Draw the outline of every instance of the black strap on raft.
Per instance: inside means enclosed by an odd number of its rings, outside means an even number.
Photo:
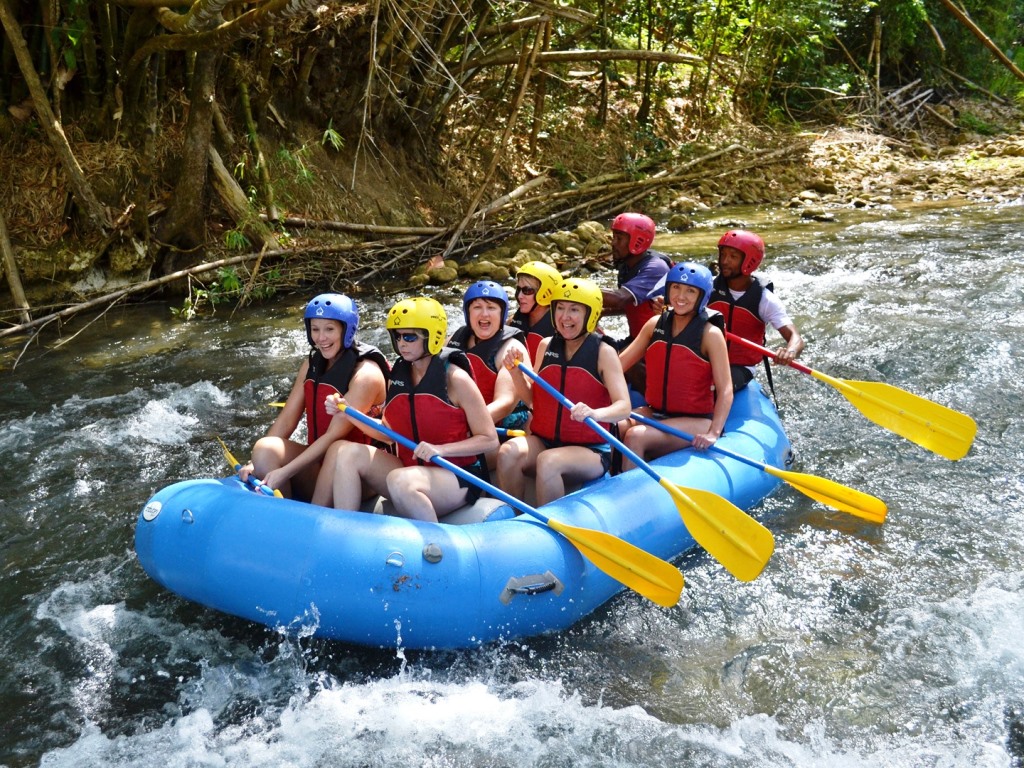
[[[766,373],[766,377],[771,397],[775,404],[777,412],[781,413],[781,409],[774,386],[772,371],[772,367],[770,363],[770,359],[765,355],[762,359]]]

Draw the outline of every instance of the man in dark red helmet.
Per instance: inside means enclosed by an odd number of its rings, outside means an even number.
[[[772,325],[787,343],[777,351],[778,361],[785,363],[796,359],[804,347],[803,339],[784,306],[775,294],[771,283],[753,274],[763,260],[765,253],[764,241],[757,235],[745,230],[729,230],[718,242],[718,270],[708,308],[721,313],[725,320],[727,331],[764,347],[766,325]],[[738,343],[728,343],[729,359],[732,371],[734,391],[740,391],[753,377],[756,366],[762,359],[761,353]]]
[[[665,277],[672,265],[671,260],[662,253],[649,249],[655,237],[655,222],[647,216],[633,211],[619,214],[611,223],[613,260],[618,268],[617,289],[613,291],[603,289],[604,315],[625,314],[630,335],[621,344],[626,345],[634,338],[649,318],[658,313],[648,296]]]

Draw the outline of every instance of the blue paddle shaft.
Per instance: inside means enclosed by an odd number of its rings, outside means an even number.
[[[643,470],[654,479],[660,483],[662,478],[651,466],[598,423],[591,417],[587,417],[583,421],[607,442],[616,448],[624,455],[628,457],[635,465]],[[517,364],[523,372],[565,407],[571,409],[575,404],[552,385],[543,379],[521,361]]]
[[[672,427],[656,420],[648,418],[634,412],[630,416],[638,422],[655,428],[673,436],[692,442],[694,438],[685,432]],[[765,469],[767,465],[745,456],[734,453],[726,449],[711,445],[706,449],[739,461],[753,467],[761,469]]]
[[[264,493],[265,495],[274,496],[274,492],[271,488],[251,474],[246,479],[246,483],[256,491]],[[240,464],[235,464],[234,469],[236,473],[240,472],[242,465]]]
[[[440,456],[435,456],[430,460],[436,465],[446,469],[468,482],[486,490],[492,496],[510,505],[547,523],[549,518],[524,502],[479,478],[470,472]],[[370,417],[353,408],[341,404],[340,408],[345,415],[362,423],[378,431],[412,451],[416,448],[417,444],[413,441],[389,428],[381,422]]]

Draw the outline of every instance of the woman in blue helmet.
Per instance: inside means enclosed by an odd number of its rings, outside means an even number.
[[[521,330],[506,325],[509,303],[504,287],[493,281],[479,281],[469,287],[463,297],[464,326],[456,330],[449,340],[447,345],[465,353],[472,367],[473,376],[496,426],[511,429],[520,429],[525,425],[530,411],[517,397],[511,373],[500,363],[511,349],[516,348],[526,355],[526,338]]]
[[[706,311],[714,280],[709,269],[693,262],[684,262],[674,266],[667,275],[664,294],[666,311],[648,320],[630,345],[619,354],[623,369],[628,369],[643,359],[647,369],[645,393],[646,405],[638,411],[694,436],[693,447],[699,450],[707,449],[721,436],[733,399],[733,389],[727,347],[721,325],[721,315]],[[688,442],[651,427],[635,424],[625,434],[624,442],[641,457],[654,458],[687,446]],[[623,457],[623,470],[631,468],[633,464]]]
[[[269,486],[287,496],[325,506],[332,505],[336,442],[343,439],[365,443],[366,436],[353,426],[352,420],[334,416],[326,411],[325,401],[331,394],[342,394],[350,405],[365,413],[384,404],[389,367],[385,356],[375,347],[360,343],[355,338],[358,327],[358,312],[353,300],[341,294],[326,293],[314,297],[305,307],[304,318],[307,339],[312,348],[308,357],[301,365],[285,405],[269,430],[253,447],[252,461],[241,470],[242,481],[252,472]],[[290,439],[304,415],[307,428],[307,446]]]

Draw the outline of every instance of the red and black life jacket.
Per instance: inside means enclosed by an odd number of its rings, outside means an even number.
[[[738,298],[734,298],[726,283],[720,276],[715,278],[712,293],[707,308],[721,313],[725,323],[725,330],[762,346],[766,343],[765,322],[761,317],[758,310],[763,291],[773,291],[773,284],[754,275],[749,288]],[[728,343],[730,365],[754,366],[762,360],[762,353],[740,344]]]
[[[466,356],[460,351],[446,347],[431,359],[423,377],[417,385],[413,384],[411,363],[401,358],[397,359],[392,368],[384,411],[384,416],[390,428],[418,444],[423,441],[438,445],[461,441],[472,435],[465,411],[449,400],[447,374],[449,365],[454,363],[472,376],[472,368]],[[398,455],[404,465],[411,466],[424,463],[415,458],[411,450],[399,444]],[[454,464],[465,467],[476,463],[478,456],[447,458]]]
[[[508,325],[523,331],[527,337],[525,343],[530,357],[529,362],[532,364],[541,341],[545,338],[555,336],[555,331],[549,310],[533,325],[529,325],[529,318],[527,313],[517,312],[509,319]]]
[[[601,343],[601,336],[591,332],[570,360],[566,360],[564,339],[559,334],[551,338],[538,373],[540,377],[553,386],[573,402],[583,402],[595,409],[605,407],[611,404],[610,394],[603,383],[598,370],[598,360]],[[561,445],[571,444],[588,445],[604,443],[604,439],[583,422],[572,421],[568,410],[538,386],[533,389],[533,403],[534,415],[530,430],[545,440]],[[600,424],[607,429],[610,424]]]
[[[484,341],[477,340],[472,348],[467,347],[473,332],[469,326],[464,326],[455,331],[447,346],[461,351],[468,357],[472,370],[472,374],[484,399],[485,403],[490,404],[493,400],[499,362],[495,358],[501,347],[510,339],[515,339],[525,344],[526,338],[520,329],[513,327],[504,327],[501,332]]]
[[[359,364],[364,360],[369,360],[378,365],[387,381],[390,369],[386,358],[376,347],[356,341],[352,347],[344,349],[331,366],[327,368],[327,363],[320,351],[315,349],[311,351],[304,387],[304,397],[307,427],[307,443],[311,444],[326,432],[333,415],[327,413],[324,403],[327,397],[336,393],[344,396],[347,392],[352,378]],[[356,442],[368,443],[370,439],[358,429],[352,429],[347,439]]]
[[[668,311],[659,319],[645,354],[647,369],[645,398],[648,404],[656,411],[672,416],[691,415],[709,415],[713,413],[715,400],[713,371],[710,361],[700,350],[705,327],[709,322],[721,327],[722,317],[717,312],[709,314],[706,310],[692,318],[678,335],[670,337],[674,313]]]

